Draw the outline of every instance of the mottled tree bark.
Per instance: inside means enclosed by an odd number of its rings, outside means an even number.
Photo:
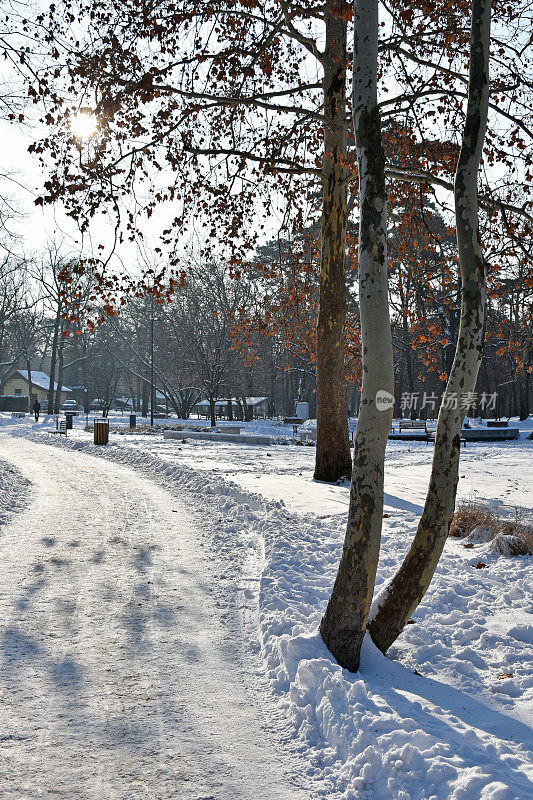
[[[455,506],[460,450],[460,437],[465,411],[457,401],[463,395],[474,391],[482,356],[485,328],[486,286],[484,263],[479,238],[477,179],[486,129],[489,91],[490,0],[473,0],[470,51],[469,85],[466,118],[454,189],[457,239],[462,286],[461,318],[455,355],[439,415],[431,476],[424,508],[413,543],[401,567],[384,593],[374,620],[369,623],[370,634],[378,647],[385,652],[395,640],[427,591],[446,541]]]
[[[354,120],[359,170],[360,235],[359,242],[359,294],[362,346],[363,381],[355,443],[347,529],[343,551],[335,583],[320,629],[324,641],[341,666],[353,671],[358,670],[361,647],[372,597],[379,553],[383,504],[383,481],[385,449],[393,413],[393,364],[388,302],[387,271],[387,205],[383,151],[377,95],[378,0],[355,0],[354,80]]]
[[[318,480],[333,481],[350,473],[351,464],[347,414],[346,383],[344,361],[344,343],[347,299],[345,270],[347,214],[346,156],[347,138],[346,105],[346,23],[338,10],[334,13],[331,8],[326,13],[326,42],[323,86],[325,123],[324,128],[323,187],[323,207],[321,227],[321,261],[317,334],[317,445],[314,477]]]

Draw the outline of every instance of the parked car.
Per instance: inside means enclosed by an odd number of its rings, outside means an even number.
[[[80,407],[75,400],[67,400],[60,406],[60,410],[64,412],[68,412],[73,414],[78,415],[80,411]]]
[[[91,412],[92,411],[99,411],[103,409],[103,404],[101,400],[97,398],[96,398],[91,401],[91,402],[89,407]]]
[[[130,400],[125,400],[118,397],[115,401],[114,406],[115,410],[120,411],[124,410],[129,411],[133,410],[132,404]]]

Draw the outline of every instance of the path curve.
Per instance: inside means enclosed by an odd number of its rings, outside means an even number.
[[[193,523],[183,503],[133,470],[80,453],[0,434],[0,452],[32,481],[32,503],[0,531],[0,796],[5,800],[250,800],[303,800],[304,796],[287,774],[293,766],[263,723],[257,696],[246,688],[247,677],[236,652],[240,648],[222,621],[206,576],[205,558]]]

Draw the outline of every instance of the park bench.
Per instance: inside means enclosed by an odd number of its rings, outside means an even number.
[[[67,424],[66,420],[56,420],[56,429],[54,430],[48,431],[48,433],[55,434],[63,435],[67,436]]]
[[[305,428],[299,432],[302,442],[317,441],[317,430],[316,426],[312,428]],[[350,444],[352,447],[354,444],[355,436],[357,425],[357,419],[349,419],[348,424]]]
[[[284,417],[283,420],[284,424],[292,424],[293,428],[293,436],[297,437],[298,433],[298,426],[303,424],[304,420],[300,418],[296,417]]]
[[[436,431],[429,431],[427,428],[427,421],[423,420],[415,420],[399,419],[399,433],[390,432],[389,438],[398,440],[402,438],[402,432],[413,431],[415,432],[420,431],[422,435],[419,437],[403,437],[407,439],[425,439],[426,443],[435,442],[436,435]],[[466,445],[467,440],[462,431],[459,439]]]
[[[25,418],[25,412],[20,412],[12,412],[11,416],[13,417],[11,418]]]
[[[428,443],[432,438],[432,434],[428,431],[427,426],[427,420],[416,420],[400,419],[399,424],[399,432],[402,433],[402,431],[407,430],[413,431],[417,430],[421,430],[424,434]]]
[[[428,444],[435,441],[436,432],[427,430],[427,420],[405,420],[401,419],[399,422],[399,431],[401,434],[403,430],[418,430],[423,431],[427,445]],[[461,441],[466,445],[466,438],[461,434]]]

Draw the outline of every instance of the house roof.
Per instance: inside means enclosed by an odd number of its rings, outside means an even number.
[[[44,372],[31,370],[31,375],[32,385],[38,388],[47,390],[49,389],[50,377]],[[8,380],[14,377],[19,377],[28,382],[28,375],[27,371],[21,370],[15,370]],[[61,392],[69,393],[73,390],[66,386],[62,386]],[[58,385],[55,381],[54,384],[54,391],[57,389]]]
[[[210,404],[209,401],[204,399],[196,402],[194,407],[203,407],[208,408]],[[216,400],[215,402],[215,406],[218,406],[227,405],[228,400]]]
[[[268,400],[268,397],[248,397],[247,402],[248,406],[252,407],[260,404]],[[204,399],[195,403],[195,407],[209,408],[209,401]],[[230,398],[226,399],[219,399],[215,401],[215,406],[226,406]],[[237,404],[238,400],[234,398],[231,398],[232,404]]]

